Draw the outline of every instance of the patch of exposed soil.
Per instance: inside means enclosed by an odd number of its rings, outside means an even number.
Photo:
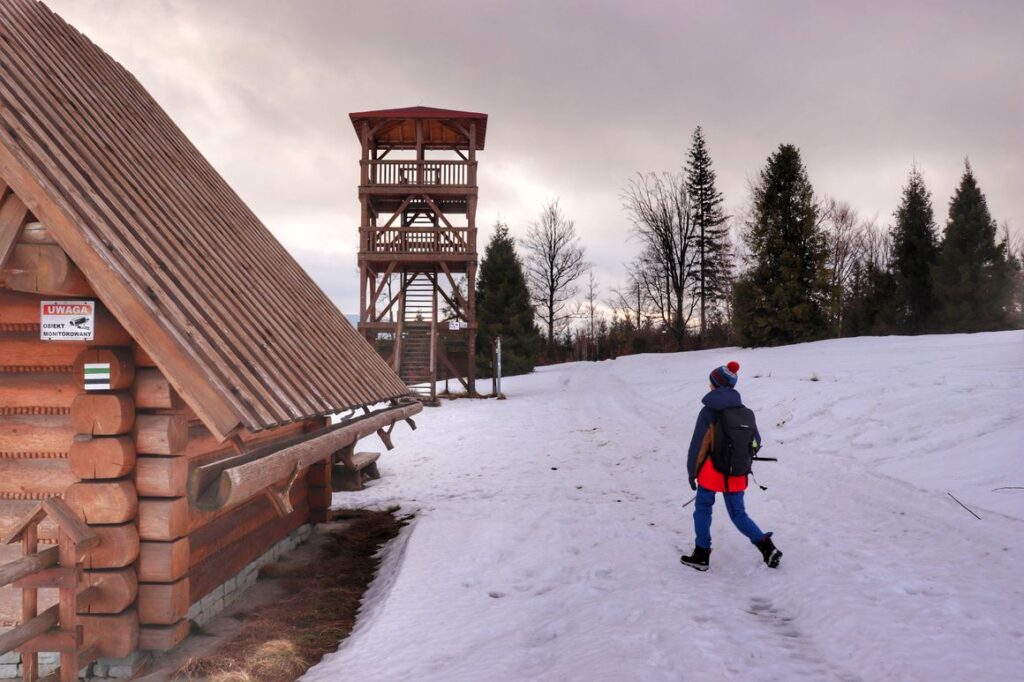
[[[396,516],[396,508],[385,512],[355,510],[335,513],[335,521],[318,526],[310,542],[286,561],[265,566],[260,573],[260,581],[220,616],[191,637],[167,657],[158,661],[152,673],[143,680],[211,680],[215,682],[282,682],[294,680],[328,653],[337,650],[340,642],[350,634],[365,590],[377,571],[379,560],[375,556],[382,545],[395,537],[409,518]]]

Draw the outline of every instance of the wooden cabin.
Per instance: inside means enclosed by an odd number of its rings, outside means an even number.
[[[21,652],[20,674],[34,680],[40,652],[59,652],[62,678],[71,679],[92,660],[168,649],[187,636],[189,611],[298,529],[324,519],[335,487],[356,489],[374,469],[375,454],[354,452],[359,439],[378,436],[389,449],[394,425],[421,410],[403,383],[210,165],[130,73],[36,0],[0,0],[0,537],[0,622],[0,652]]]

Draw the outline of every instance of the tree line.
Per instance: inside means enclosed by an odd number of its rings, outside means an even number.
[[[479,373],[489,377],[491,339],[501,334],[506,374],[530,372],[535,364],[577,359],[603,359],[631,353],[687,350],[727,345],[772,346],[846,336],[993,331],[1024,325],[1024,244],[995,222],[968,161],[951,201],[944,226],[940,231],[921,169],[912,166],[890,225],[881,227],[838,198],[817,196],[797,146],[782,143],[767,159],[754,182],[744,216],[726,216],[704,131],[696,128],[683,168],[679,172],[640,173],[627,181],[620,196],[641,252],[625,266],[625,281],[603,301],[574,221],[564,214],[557,200],[546,205],[518,243],[505,224],[498,223],[482,260],[477,284]]]

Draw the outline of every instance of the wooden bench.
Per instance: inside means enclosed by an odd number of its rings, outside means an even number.
[[[333,467],[332,476],[333,490],[338,491],[358,491],[363,489],[366,481],[380,478],[377,462],[380,456],[380,452],[353,452],[351,448],[346,448],[338,453],[336,462]]]

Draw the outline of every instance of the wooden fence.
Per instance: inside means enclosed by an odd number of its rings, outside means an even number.
[[[12,585],[22,590],[22,619],[19,625],[0,636],[0,655],[17,650],[22,654],[23,681],[39,680],[38,653],[42,651],[60,653],[60,667],[44,679],[72,682],[78,679],[78,671],[97,658],[94,647],[83,648],[83,630],[76,613],[98,595],[99,588],[95,586],[79,591],[83,585],[82,558],[99,543],[99,537],[59,498],[51,498],[42,502],[16,526],[5,544],[21,541],[23,557],[0,566],[0,587]],[[58,546],[38,551],[38,525],[47,515],[58,526]],[[42,588],[59,588],[59,603],[38,614],[38,590]]]

